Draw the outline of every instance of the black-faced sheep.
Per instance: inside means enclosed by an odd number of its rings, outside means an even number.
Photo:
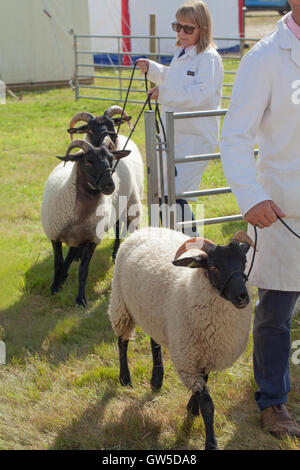
[[[124,385],[132,385],[127,360],[128,342],[134,332],[135,324],[139,324],[151,338],[153,360],[152,387],[157,390],[161,387],[163,379],[163,368],[160,345],[167,347],[176,370],[182,382],[193,393],[186,407],[191,415],[198,416],[200,410],[204,420],[206,433],[206,449],[218,448],[214,433],[214,406],[206,386],[209,371],[220,370],[230,367],[242,353],[247,345],[251,319],[251,307],[245,281],[246,252],[253,243],[245,233],[239,232],[227,246],[218,246],[206,239],[191,239],[179,232],[161,228],[146,228],[138,231],[125,240],[117,254],[108,313],[115,333],[118,337],[120,365],[120,382]],[[195,252],[192,256],[180,258],[182,254],[191,249]]]
[[[58,157],[63,161],[52,171],[45,185],[41,214],[42,225],[47,236],[52,242],[54,254],[54,280],[51,286],[52,295],[58,291],[67,277],[67,273],[70,265],[75,258],[80,256],[81,262],[79,268],[79,288],[76,300],[79,305],[86,306],[85,287],[90,261],[97,244],[101,241],[103,234],[97,230],[98,224],[105,221],[107,228],[112,224],[112,208],[116,206],[119,195],[119,187],[120,177],[118,172],[111,174],[114,159],[126,157],[130,154],[130,150],[121,150],[109,151],[105,145],[96,148],[86,141],[76,140],[70,144],[65,157]],[[69,251],[64,261],[61,247],[63,242],[70,247]],[[75,154],[71,154],[71,150],[79,147],[81,151]]]
[[[132,151],[130,156],[125,160],[118,163],[118,172],[120,175],[120,181],[119,194],[123,196],[127,196],[128,203],[122,212],[120,207],[115,208],[120,216],[115,225],[115,240],[112,256],[114,261],[120,242],[120,231],[123,224],[125,228],[124,235],[128,226],[133,219],[130,208],[141,202],[143,194],[144,182],[143,161],[139,151],[132,139],[127,142],[127,138],[121,134],[117,135],[115,127],[131,120],[131,116],[128,116],[126,112],[123,112],[121,107],[115,105],[108,108],[103,115],[97,116],[87,112],[82,112],[78,113],[71,119],[68,131],[72,137],[75,133],[85,134],[85,139],[94,146],[97,147],[103,143],[110,149],[117,150],[123,149],[126,143],[126,148]],[[81,121],[87,123],[77,127],[74,126]]]

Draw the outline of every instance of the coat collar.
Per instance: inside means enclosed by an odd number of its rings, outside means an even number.
[[[292,14],[290,11],[288,14],[284,16],[281,20],[278,21],[278,25],[279,43],[280,47],[284,49],[291,49],[291,57],[294,62],[300,67],[300,42],[298,38],[290,31],[286,24],[286,18]]]
[[[177,60],[184,60],[188,57],[193,57],[198,54],[197,53],[196,46],[193,46],[192,48],[183,55],[180,57],[178,57],[178,56],[182,49],[182,47],[178,47],[176,48],[176,52]]]

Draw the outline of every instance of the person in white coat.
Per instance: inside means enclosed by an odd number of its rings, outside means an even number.
[[[254,374],[258,389],[255,393],[255,399],[261,412],[261,422],[263,429],[277,436],[287,433],[300,436],[300,428],[286,407],[290,389],[289,368],[291,318],[300,292],[300,241],[277,219],[284,217],[286,222],[296,233],[300,234],[300,71],[300,0],[288,0],[293,10],[278,22],[277,29],[263,39],[242,59],[234,85],[229,109],[223,124],[220,145],[221,156],[224,172],[246,221],[249,221],[249,235],[254,236],[254,226],[259,227],[257,250],[253,269],[250,279],[251,284],[258,287],[258,300],[256,305],[253,332],[254,349],[253,354]],[[259,156],[255,163],[254,144],[259,146]],[[249,262],[252,255],[249,251]]]
[[[215,48],[212,39],[212,22],[209,10],[204,1],[192,0],[183,4],[176,12],[176,22],[172,23],[173,30],[177,32],[176,52],[169,67],[146,59],[140,59],[136,62],[143,74],[147,73],[149,79],[158,85],[148,91],[152,98],[162,104],[162,117],[167,111],[178,112],[217,109],[221,106],[223,71],[223,65],[222,60]],[[215,151],[219,135],[219,118],[215,117],[207,118],[192,118],[175,121],[175,159],[190,155],[211,153]],[[181,205],[184,210],[183,220],[191,220],[192,215],[183,192],[198,191],[202,175],[207,164],[205,161],[196,163],[180,164],[176,165],[175,191],[178,196],[176,202]],[[197,200],[190,196],[189,200]],[[165,180],[165,189],[167,184]]]

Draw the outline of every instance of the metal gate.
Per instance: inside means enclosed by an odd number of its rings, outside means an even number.
[[[133,39],[150,39],[155,40],[155,52],[151,51],[144,53],[139,51],[129,52],[122,52],[122,40],[129,37],[129,36],[107,36],[85,35],[74,35],[75,70],[74,83],[75,96],[76,100],[81,99],[91,99],[95,100],[124,102],[128,84],[130,77],[124,75],[125,71],[132,69],[133,66],[122,65],[124,55],[132,57],[132,62],[139,57],[145,57],[150,58],[160,63],[165,62],[167,58],[171,58],[170,54],[162,53],[162,44],[163,40],[174,40],[174,37],[168,36],[130,36]],[[116,52],[86,49],[83,47],[85,40],[90,38],[106,39],[108,38],[116,41]],[[226,54],[222,55],[223,60],[234,60],[239,61],[244,54],[245,47],[245,43],[256,42],[260,39],[242,38],[221,38],[214,38],[215,41],[234,41],[240,44],[240,51],[235,55]],[[99,65],[100,72],[97,74],[97,64],[91,64],[90,57],[97,55],[106,55],[109,63]],[[144,82],[144,78],[134,77],[133,80],[137,87],[132,89],[132,93],[145,93],[141,83]],[[88,79],[96,81],[96,85],[91,83],[87,85],[82,83],[83,79]],[[129,98],[128,102],[135,103],[142,103],[145,101],[134,98]],[[116,71],[115,75],[110,74],[106,75],[102,72],[106,69]],[[225,76],[230,76],[235,75],[236,71],[225,71]],[[224,88],[232,88],[232,83],[223,83]],[[108,86],[103,84],[103,80],[108,80],[112,82]],[[107,92],[115,92],[114,96],[107,98]],[[88,90],[98,91],[92,96],[88,94]],[[114,64],[112,57],[113,53],[117,58]],[[230,96],[224,96],[223,99],[230,99]],[[84,57],[90,58],[85,63]],[[119,86],[112,86],[115,82]]]
[[[182,112],[178,113],[166,112],[166,142],[162,141],[156,134],[155,119],[155,115],[154,111],[145,111],[146,154],[147,175],[148,193],[148,221],[150,226],[156,226],[161,222],[162,226],[179,230],[185,227],[199,226],[229,222],[234,222],[243,220],[242,214],[235,214],[228,216],[205,219],[199,219],[176,223],[174,211],[170,209],[176,204],[176,198],[187,199],[191,197],[201,197],[211,195],[219,195],[231,193],[230,187],[216,188],[183,193],[177,194],[175,188],[175,165],[192,162],[199,162],[215,160],[220,160],[220,153],[207,154],[188,156],[175,160],[174,143],[174,124],[175,120],[180,119],[199,118],[217,116],[223,116],[227,113],[227,109],[192,112]],[[162,164],[163,151],[167,156],[167,170],[168,198],[167,205],[169,209],[169,214],[159,222],[157,214],[152,207],[159,207],[161,203],[160,195],[164,195],[164,190]],[[254,155],[258,155],[258,150],[254,150]]]

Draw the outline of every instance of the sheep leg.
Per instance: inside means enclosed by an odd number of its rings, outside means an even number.
[[[198,402],[197,398],[195,394],[192,394],[190,399],[187,405],[187,410],[189,415],[193,418],[193,417],[197,417],[200,415],[200,411]]]
[[[192,394],[192,395],[187,405],[187,409],[188,413],[189,414],[193,417],[198,417],[200,414],[199,404],[197,398],[195,394]],[[208,374],[206,374],[202,377],[205,381],[206,384],[208,380]]]
[[[151,338],[151,345],[153,361],[153,366],[151,382],[152,390],[155,391],[159,391],[162,385],[163,381],[164,369],[163,365],[162,360],[161,346],[158,344]]]
[[[75,255],[74,260],[78,262],[79,261],[81,260],[82,253],[83,247],[79,247],[75,249],[77,250]]]
[[[214,404],[205,385],[201,391],[196,391],[195,393],[201,412],[204,422],[206,434],[205,450],[217,450],[217,444],[214,433]]]
[[[70,247],[67,255],[64,261],[62,271],[61,273],[60,286],[64,283],[68,275],[68,270],[71,264],[77,255],[78,253],[79,248],[71,247]]]
[[[127,353],[129,340],[122,340],[121,336],[118,337],[119,358],[120,370],[119,379],[122,386],[132,386],[129,368],[128,364],[128,360]]]
[[[58,241],[51,240],[52,245],[54,254],[54,278],[53,282],[51,286],[51,291],[52,295],[59,291],[60,285],[61,274],[64,260],[63,261],[62,246],[62,242]]]
[[[113,262],[115,262],[116,255],[120,245],[120,222],[119,219],[116,223],[115,230],[115,240],[113,249],[112,258]]]
[[[89,264],[94,252],[96,245],[95,243],[90,243],[83,247],[80,266],[79,267],[79,285],[78,294],[76,300],[77,304],[86,307],[87,305],[85,294],[85,290],[86,282],[88,274]]]

